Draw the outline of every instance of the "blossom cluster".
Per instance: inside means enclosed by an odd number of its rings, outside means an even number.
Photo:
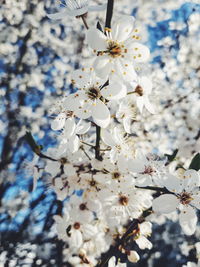
[[[114,245],[131,263],[139,260],[139,251],[131,250],[128,245],[130,241],[135,242],[140,249],[152,249],[152,244],[147,237],[151,235],[153,216],[178,212],[181,229],[187,235],[191,235],[195,232],[197,221],[196,209],[200,209],[200,179],[198,170],[188,166],[189,170],[170,168],[168,160],[151,154],[144,154],[137,146],[134,136],[134,130],[135,122],[142,116],[146,109],[150,116],[156,113],[156,106],[150,99],[153,89],[153,84],[149,75],[146,75],[145,66],[150,56],[150,52],[147,46],[141,43],[140,31],[136,25],[135,19],[131,16],[122,16],[113,22],[111,28],[107,26],[103,28],[98,22],[96,27],[88,26],[85,15],[91,10],[87,1],[66,1],[65,11],[48,16],[53,19],[63,18],[67,15],[72,15],[82,19],[86,27],[85,40],[91,52],[95,58],[91,64],[74,71],[70,74],[71,82],[75,92],[68,95],[63,95],[52,107],[50,113],[54,118],[51,122],[51,128],[58,133],[58,147],[48,149],[45,155],[47,161],[44,171],[49,174],[51,185],[55,192],[58,200],[63,201],[63,208],[62,213],[54,216],[59,239],[63,240],[68,243],[67,254],[67,261],[74,266],[95,266],[102,262],[101,255]],[[110,267],[117,265],[117,260],[110,253],[108,257]],[[40,175],[40,168],[34,168],[35,182]],[[135,223],[132,231],[126,235],[131,223]],[[34,152],[44,157],[40,149]],[[104,9],[98,6],[95,10]],[[36,155],[36,166],[39,159]],[[155,196],[155,190],[159,195]]]

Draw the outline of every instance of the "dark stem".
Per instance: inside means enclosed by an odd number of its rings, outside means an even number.
[[[97,124],[96,126],[96,138],[95,153],[95,158],[99,160],[102,160],[102,158],[100,154],[100,137],[101,139],[100,135],[101,133],[101,129]]]
[[[111,28],[111,21],[113,13],[114,0],[108,0],[107,5],[106,20],[105,24],[105,28]]]
[[[144,187],[134,186],[139,189],[151,190],[160,192],[173,194],[173,193],[168,190],[165,188],[158,187],[148,186]]]
[[[87,29],[88,31],[89,27],[87,23],[85,14],[84,14],[80,16],[86,29]]]

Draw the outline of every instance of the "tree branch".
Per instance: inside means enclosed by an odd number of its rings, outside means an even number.
[[[106,20],[105,24],[105,28],[111,28],[111,23],[113,12],[114,0],[108,0],[107,5]]]

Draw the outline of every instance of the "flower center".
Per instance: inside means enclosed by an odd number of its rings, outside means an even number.
[[[128,205],[128,201],[129,201],[128,197],[122,195],[121,197],[120,195],[119,202],[122,206],[127,206]]]
[[[145,170],[141,173],[143,174],[147,174],[151,175],[156,171],[150,166],[145,166]]]
[[[96,187],[96,181],[95,180],[91,180],[90,182],[90,186],[94,187],[95,185]]]
[[[113,172],[112,175],[112,179],[119,179],[121,175],[119,172]]]
[[[82,210],[82,211],[87,209],[87,208],[85,203],[81,203],[79,206],[79,209]]]
[[[181,193],[179,197],[181,204],[185,205],[188,205],[193,199],[189,193],[185,192],[182,193],[182,195]]]
[[[100,98],[101,94],[99,88],[93,87],[92,87],[88,89],[87,94],[90,100],[91,99],[92,100]]]
[[[69,118],[73,117],[74,113],[75,112],[69,110],[64,113],[66,113],[66,117]]]
[[[135,94],[136,92],[139,96],[143,96],[143,89],[139,84],[135,89]]]
[[[74,228],[74,229],[78,230],[80,227],[80,223],[79,222],[75,222],[73,226]]]
[[[117,42],[111,41],[108,43],[108,49],[107,47],[108,53],[109,55],[114,58],[117,57],[121,56],[122,51],[121,47]]]

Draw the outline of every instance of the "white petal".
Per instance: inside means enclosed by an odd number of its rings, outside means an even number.
[[[138,108],[141,113],[142,113],[144,105],[144,98],[140,96],[138,98],[137,96],[136,103]]]
[[[197,218],[196,214],[193,208],[189,206],[185,206],[179,215],[179,221],[183,231],[186,235],[190,235],[194,234],[195,230],[196,230]]]
[[[115,40],[121,42],[127,39],[130,35],[133,30],[134,26],[134,21],[135,21],[134,17],[130,16],[123,16],[115,23],[114,24],[112,28],[112,36],[113,40]]]
[[[83,68],[84,69],[80,69],[72,72],[71,77],[72,80],[76,87],[77,86],[78,88],[82,88],[86,87],[86,88],[90,85],[91,79],[91,75]]]
[[[52,130],[56,130],[54,131],[60,130],[64,127],[66,118],[66,115],[64,113],[60,113],[56,118],[57,119],[55,119],[51,122],[51,126]]]
[[[109,62],[109,58],[106,56],[98,56],[95,60],[93,65],[97,75],[98,76],[103,79],[108,77],[109,74],[111,70],[112,66],[113,65]]]
[[[64,171],[67,176],[72,176],[76,174],[76,171],[74,167],[70,164],[64,164]]]
[[[103,128],[106,128],[110,122],[110,112],[106,105],[101,101],[102,100],[97,99],[96,104],[95,106],[92,106],[92,116],[94,120],[95,123],[99,126]]]
[[[147,95],[151,93],[153,85],[152,86],[152,81],[147,77],[146,76],[142,76],[139,80],[138,84],[143,88],[145,94],[147,94]]]
[[[76,110],[80,105],[81,107],[82,102],[84,98],[84,93],[79,91],[77,93],[71,94],[66,97],[63,103],[63,105],[67,110],[72,111]]]
[[[113,77],[115,80],[115,76],[116,74],[121,75],[118,77],[122,77],[125,81],[131,81],[136,79],[137,77],[137,75],[134,68],[132,61],[130,63],[130,58],[128,61],[124,59],[123,60],[119,58],[120,59],[115,59],[114,63],[113,68],[115,71],[112,76],[112,72],[111,74],[110,77],[113,81]]]
[[[154,211],[158,213],[162,213],[166,214],[175,211],[179,203],[179,201],[175,195],[169,194],[164,194],[153,200],[152,207]]]
[[[74,153],[78,151],[80,143],[79,139],[77,135],[72,135],[68,141],[68,147],[71,152]]]
[[[140,257],[136,251],[130,251],[130,255],[128,255],[128,260],[133,263],[135,263],[139,261]]]
[[[130,118],[126,118],[126,116],[123,120],[123,123],[124,129],[127,133],[131,134],[132,133],[131,128],[131,119]]]
[[[58,20],[64,18],[66,18],[66,16],[70,15],[69,11],[66,9],[63,11],[51,14],[47,14],[47,17],[53,20]]]
[[[128,164],[129,168],[130,171],[136,173],[134,172],[139,173],[140,173],[144,171],[145,167],[143,162],[140,160],[136,159],[134,160],[129,160]]]
[[[165,181],[164,179],[164,186],[170,191],[176,193],[181,193],[183,191],[183,187],[181,179],[178,179],[177,177],[170,174],[169,174],[166,179]]]
[[[144,100],[144,104],[146,108],[150,113],[155,114],[155,110],[153,106],[150,102],[147,96],[146,96]]]
[[[103,95],[106,99],[111,100],[115,100],[120,99],[126,96],[127,91],[125,86],[123,84],[117,83],[113,82],[115,83],[112,83],[102,89],[101,91],[102,97]]]
[[[78,248],[82,245],[83,241],[82,235],[80,231],[78,230],[74,230],[72,233],[72,235],[69,239],[70,247],[74,248]]]
[[[66,121],[64,131],[63,131],[65,136],[68,138],[72,136],[75,130],[76,125],[75,122],[74,118],[68,118]]]
[[[140,236],[137,240],[136,238],[136,242],[140,249],[147,249],[145,248],[150,249],[152,248],[152,243],[144,236]]]
[[[101,135],[103,136],[101,136],[104,143],[107,145],[112,147],[116,145],[116,143],[112,135],[109,131],[105,129],[106,130],[102,130]]]
[[[191,201],[191,205],[192,205],[198,209],[200,209],[200,192],[197,193],[192,195],[193,200]]]
[[[76,130],[76,134],[82,135],[83,134],[84,134],[89,131],[90,127],[91,127],[91,123],[90,122],[86,122],[82,120],[80,120],[77,125]]]
[[[194,188],[200,186],[200,179],[197,171],[193,170],[194,169],[190,169],[186,171],[185,171],[183,175],[183,185],[184,189],[188,192],[193,191]]]
[[[92,108],[92,103],[86,103],[84,104],[79,106],[75,111],[75,115],[81,119],[86,119],[90,117],[92,113],[91,106]]]
[[[95,27],[91,27],[88,31],[87,29],[86,37],[86,41],[91,48],[98,51],[105,51],[107,47],[107,43],[106,41],[107,39],[105,35],[99,30]]]
[[[130,56],[134,59],[133,60],[140,63],[141,62],[145,62],[149,59],[150,53],[149,48],[146,46],[136,42],[134,42],[134,44],[133,42],[129,48],[128,46],[128,50],[127,57]]]

